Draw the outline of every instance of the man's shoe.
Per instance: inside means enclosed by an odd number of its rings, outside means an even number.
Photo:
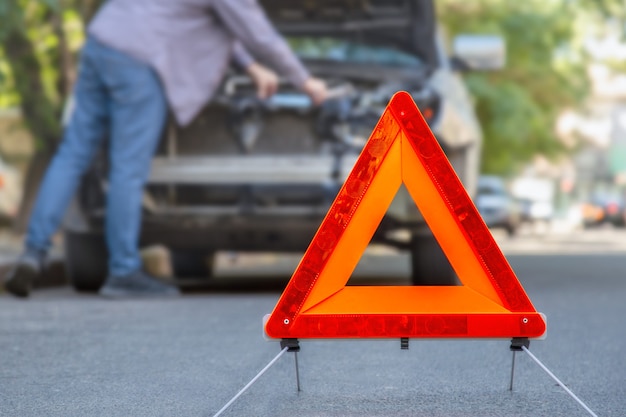
[[[155,297],[168,297],[181,295],[179,289],[175,286],[162,282],[142,271],[138,271],[125,276],[109,276],[99,291],[99,295],[109,298]]]
[[[6,276],[4,282],[4,286],[7,291],[15,296],[24,298],[29,296],[35,281],[40,275],[43,268],[45,253],[34,250],[27,249],[22,253]]]

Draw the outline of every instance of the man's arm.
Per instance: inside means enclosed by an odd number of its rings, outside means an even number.
[[[257,89],[257,95],[259,99],[267,99],[277,92],[279,81],[278,76],[273,71],[257,62],[254,59],[243,46],[239,41],[235,41],[233,48],[233,61],[250,76],[254,83]]]
[[[283,38],[275,29],[256,0],[214,0],[213,7],[225,25],[241,43],[234,52],[236,60],[240,60],[244,62],[248,59],[246,49],[251,52],[262,61],[270,65],[297,87],[308,93],[316,104],[320,104],[326,97],[327,93],[325,83],[311,76]]]
[[[245,69],[253,63],[256,62],[254,58],[245,48],[239,40],[234,42],[232,51],[233,53],[233,60],[240,68]]]

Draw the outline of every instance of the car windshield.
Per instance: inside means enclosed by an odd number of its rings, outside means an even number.
[[[305,60],[315,60],[341,62],[360,64],[366,63],[392,66],[399,67],[418,67],[424,65],[422,60],[416,56],[400,50],[389,47],[377,46],[353,42],[348,40],[324,37],[288,37],[289,44],[299,57]]]

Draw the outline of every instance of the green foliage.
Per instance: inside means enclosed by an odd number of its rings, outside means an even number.
[[[60,137],[60,113],[69,93],[75,66],[76,54],[83,40],[83,16],[90,16],[100,0],[0,0],[0,107],[12,107],[19,104],[27,126],[35,138],[41,150],[50,150]]]
[[[507,44],[507,66],[496,73],[473,73],[466,76],[467,83],[476,100],[477,111],[485,134],[482,163],[482,172],[506,175],[513,174],[537,154],[542,154],[550,158],[555,158],[567,151],[555,136],[554,130],[555,120],[561,110],[579,105],[587,93],[589,88],[586,80],[584,59],[574,59],[580,56],[573,41],[576,37],[576,20],[581,10],[569,0],[530,0],[523,2],[513,2],[505,0],[476,0],[469,2],[458,0],[442,0],[437,3],[442,20],[452,36],[463,33],[494,34],[502,36]]]
[[[19,104],[19,97],[16,92],[12,77],[10,68],[6,60],[3,55],[0,49],[0,109],[14,107]]]

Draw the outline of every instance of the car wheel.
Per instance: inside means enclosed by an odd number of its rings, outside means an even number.
[[[194,250],[172,249],[171,254],[172,266],[173,272],[176,278],[186,279],[193,278],[210,278],[212,275],[215,258],[215,251],[199,250]]]
[[[516,235],[517,231],[517,229],[516,225],[512,224],[507,224],[505,227],[506,232],[508,237],[512,237]]]
[[[83,232],[75,232],[66,230],[64,234],[65,259],[66,275],[70,283],[78,291],[97,291],[102,285],[106,279],[108,254],[104,238],[102,234]]]
[[[411,241],[411,277],[413,285],[434,285],[439,286],[458,285],[457,277],[446,256],[436,240],[432,234],[426,235],[418,234],[414,234]]]

